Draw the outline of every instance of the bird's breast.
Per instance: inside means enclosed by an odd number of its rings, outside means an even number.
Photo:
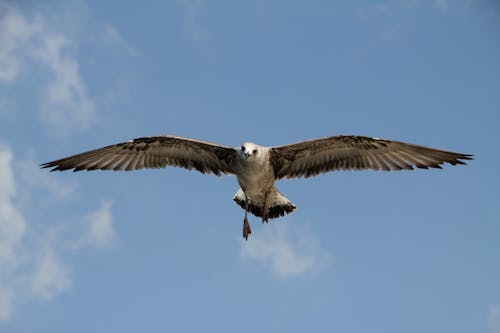
[[[240,171],[237,176],[238,181],[241,187],[247,194],[252,193],[262,193],[269,189],[273,187],[274,181],[274,176],[270,167],[265,163],[261,163],[249,161],[244,161],[240,166]]]

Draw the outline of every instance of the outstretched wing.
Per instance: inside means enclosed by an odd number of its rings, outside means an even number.
[[[234,173],[234,163],[236,156],[236,149],[203,141],[167,135],[162,136],[144,137],[82,153],[58,160],[42,164],[41,168],[52,168],[51,171],[61,171],[70,169],[74,171],[87,170],[135,170],[145,168],[162,168],[168,166],[182,167],[190,170],[194,168],[203,173],[213,173],[217,175]]]
[[[301,142],[289,145],[271,148],[270,157],[276,179],[287,178],[308,177],[335,170],[361,170],[365,169],[380,170],[412,170],[414,166],[418,168],[441,168],[440,164],[447,163],[454,165],[465,164],[462,160],[471,160],[473,155],[451,152],[400,142],[360,136],[345,136],[341,135]]]

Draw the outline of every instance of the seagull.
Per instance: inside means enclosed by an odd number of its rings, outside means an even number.
[[[49,171],[114,170],[128,171],[149,168],[163,168],[167,166],[181,167],[190,170],[194,169],[204,174],[214,174],[218,176],[225,174],[235,175],[240,186],[233,199],[245,212],[243,223],[243,236],[247,241],[251,230],[248,220],[248,212],[262,219],[262,223],[291,213],[297,207],[275,187],[275,181],[285,178],[306,178],[331,171],[344,170],[412,170],[416,168],[440,168],[443,163],[454,165],[467,164],[463,161],[473,159],[473,155],[442,150],[401,142],[371,137],[351,135],[339,135],[304,141],[282,146],[262,146],[249,142],[244,142],[241,146],[231,147],[200,140],[169,135],[144,137],[92,150],[50,162],[41,164],[41,168],[53,168]]]

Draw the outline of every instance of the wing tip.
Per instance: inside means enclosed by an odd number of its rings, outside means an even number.
[[[451,161],[445,161],[448,162],[449,164],[456,165],[466,165],[468,164],[464,161],[470,161],[475,159],[475,156],[472,154],[456,154],[459,156],[457,156]]]
[[[458,159],[469,160],[475,160],[475,155],[473,154],[463,154],[463,156]],[[464,164],[466,164],[465,162]]]
[[[80,171],[83,169],[79,169],[76,167],[66,167],[56,161],[52,161],[54,162],[51,162],[40,164],[40,168],[43,169],[47,169],[52,168],[48,171],[51,172],[60,171],[60,172],[68,170],[73,170],[73,172]]]
[[[53,162],[50,162],[46,163],[40,164],[40,168],[43,169],[44,169],[53,168],[48,171],[52,172],[57,171],[62,171],[60,167],[60,165],[56,164]]]

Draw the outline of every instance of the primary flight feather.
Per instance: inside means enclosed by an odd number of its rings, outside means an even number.
[[[251,232],[247,216],[248,211],[267,222],[269,218],[275,218],[292,212],[296,207],[291,201],[280,193],[274,185],[276,180],[286,178],[308,177],[335,170],[411,170],[415,167],[420,168],[441,168],[441,164],[448,163],[452,165],[465,164],[464,160],[471,160],[473,155],[442,150],[395,141],[361,136],[341,135],[305,141],[283,146],[267,147],[245,142],[239,147],[224,146],[204,141],[169,135],[161,135],[136,139],[101,148],[42,164],[42,168],[49,168],[53,171],[71,170],[75,171],[86,170],[136,170],[144,168],[161,168],[172,166],[195,169],[203,173],[230,174],[236,175],[240,186],[233,200],[245,210],[243,229],[243,236],[246,240]]]

